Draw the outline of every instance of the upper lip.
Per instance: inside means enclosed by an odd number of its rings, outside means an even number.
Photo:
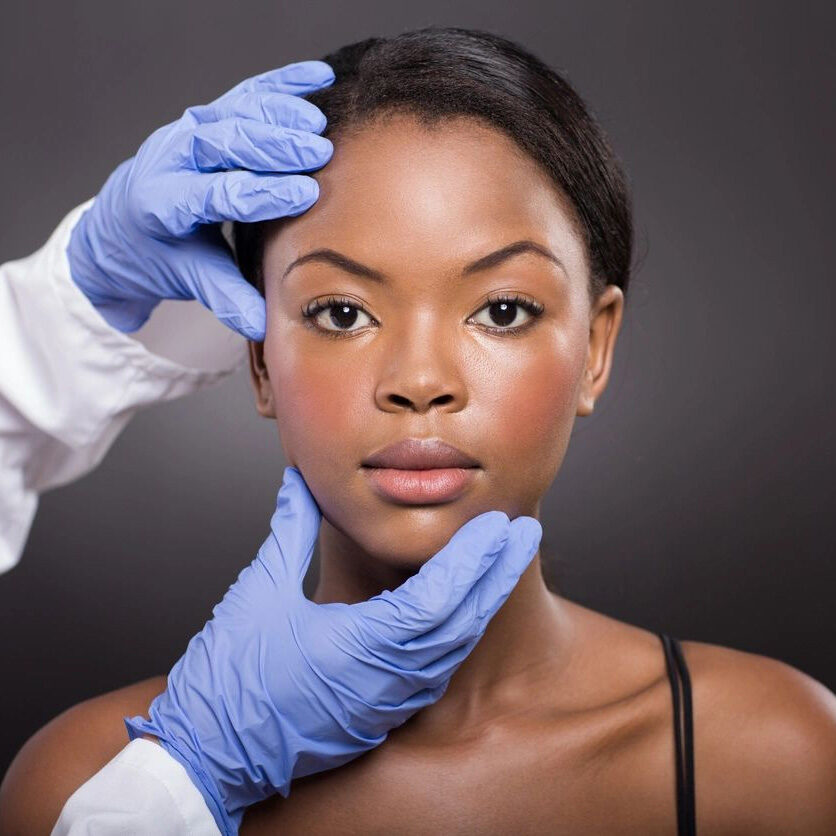
[[[362,465],[370,467],[414,470],[439,468],[478,467],[479,463],[461,450],[439,439],[408,438],[388,445],[376,451],[363,461]]]

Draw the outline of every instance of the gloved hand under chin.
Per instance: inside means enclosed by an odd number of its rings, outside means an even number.
[[[164,748],[182,764],[202,794],[222,833],[237,834],[245,808],[277,792],[287,798],[292,779],[340,766],[382,743],[390,730],[442,696],[454,672],[471,651],[537,551],[543,530],[536,519],[522,516],[510,522],[505,512],[488,511],[465,523],[430,561],[398,588],[357,604],[315,604],[305,597],[301,588],[319,533],[321,513],[297,468],[287,467],[268,536],[253,562],[241,573],[169,674],[166,690],[151,703],[148,717],[124,718],[130,738],[155,734]]]
[[[334,83],[334,71],[323,61],[302,61],[247,79],[208,105],[187,108],[181,118],[154,131],[131,158],[118,165],[72,231],[67,253],[73,280],[110,325],[126,333],[138,330],[161,299],[198,299],[224,323],[251,340],[264,340],[266,316],[264,298],[241,276],[219,226],[224,220],[250,222],[300,214],[318,200],[319,188],[315,178],[297,173],[322,167],[334,153],[331,141],[319,135],[327,126],[321,109],[299,97]]]

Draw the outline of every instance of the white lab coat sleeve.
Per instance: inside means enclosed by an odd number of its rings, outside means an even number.
[[[72,280],[66,250],[73,226],[92,203],[93,198],[68,212],[42,248],[27,257],[0,265],[0,573],[11,569],[20,559],[41,492],[68,483],[95,468],[135,412],[146,405],[178,398],[221,380],[246,363],[246,339],[222,324],[197,301],[162,301],[139,331],[126,335],[109,325]]]
[[[125,834],[154,834],[158,836],[220,836],[220,831],[200,792],[190,779],[184,767],[157,743],[137,737],[80,788],[68,799],[50,836],[113,836]]]

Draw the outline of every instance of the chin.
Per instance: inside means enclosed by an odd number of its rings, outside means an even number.
[[[382,565],[396,570],[413,573],[442,549],[465,523],[489,508],[473,508],[461,501],[443,504],[422,506],[399,506],[391,505],[367,515],[359,512],[347,526],[339,526],[343,533],[371,558]],[[359,520],[361,530],[356,530]]]
[[[420,543],[412,543],[405,549],[406,544],[399,544],[397,548],[392,548],[387,545],[383,545],[379,548],[372,547],[366,550],[369,556],[382,565],[392,569],[412,574],[416,572],[438,552],[445,545],[447,539],[438,546],[424,546]]]

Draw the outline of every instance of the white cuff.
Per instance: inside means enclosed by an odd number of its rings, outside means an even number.
[[[220,836],[220,832],[200,792],[191,781],[185,769],[158,744],[138,737],[132,741],[117,755],[68,799],[50,836],[115,836],[119,834],[154,834],[158,836]]]
[[[140,330],[128,336],[108,324],[72,279],[66,249],[72,229],[93,199],[69,211],[40,250],[26,257],[0,265],[0,574],[17,564],[37,507],[38,493],[68,483],[95,468],[137,409],[177,398],[222,380],[246,364],[247,340],[215,319],[199,302],[163,301]]]

